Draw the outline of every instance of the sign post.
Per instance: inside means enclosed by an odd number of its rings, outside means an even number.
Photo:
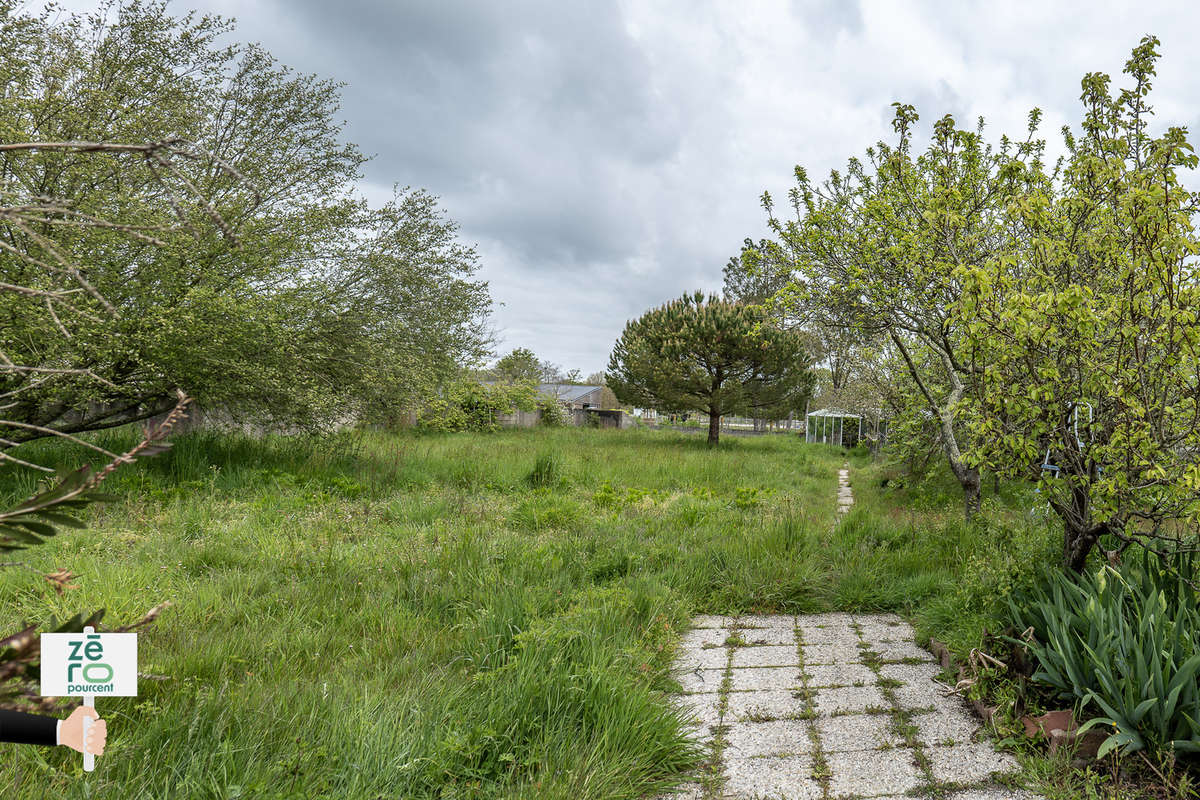
[[[96,696],[137,696],[137,645],[135,633],[96,633],[90,625],[80,633],[64,633],[42,634],[40,638],[42,659],[40,695],[57,697],[80,696],[84,706],[94,708]],[[83,735],[84,770],[89,772],[94,770],[94,755],[88,751],[87,736],[93,721],[85,716],[82,727]]]
[[[88,717],[84,717],[82,721],[83,753],[83,767],[85,772],[90,772],[94,770],[94,754],[90,752],[87,746],[88,738],[88,734],[92,724],[92,720]],[[86,707],[90,707],[94,709],[94,696],[85,694],[82,700],[82,705]],[[84,633],[89,633],[94,630],[90,625],[84,628]]]

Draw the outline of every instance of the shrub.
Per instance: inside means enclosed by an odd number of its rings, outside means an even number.
[[[539,422],[543,425],[549,427],[560,427],[566,424],[566,415],[562,405],[555,400],[539,400],[537,407],[540,413]]]
[[[1146,748],[1200,753],[1200,644],[1200,617],[1196,593],[1189,581],[1198,575],[1191,555],[1179,554],[1166,563],[1146,552],[1133,556],[1120,572],[1110,566],[1073,578],[1065,572],[1050,573],[1040,585],[1010,601],[1011,616],[1019,631],[1032,631],[1032,637],[1021,641],[1038,662],[1032,679],[1052,687],[1059,697],[1074,699],[1084,708],[1093,703],[1106,715],[1089,721],[1084,728],[1106,725],[1116,729],[1100,748],[1101,756],[1119,746],[1125,754]]]
[[[418,421],[421,427],[430,430],[445,432],[462,431],[490,431],[496,429],[496,415],[521,410],[529,411],[534,408],[535,387],[528,383],[502,384],[486,384],[465,380],[447,386],[437,395],[429,399],[418,415]]]

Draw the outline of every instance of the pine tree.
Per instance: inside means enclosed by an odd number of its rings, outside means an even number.
[[[627,324],[611,355],[607,375],[610,388],[622,402],[669,412],[699,410],[709,414],[709,444],[718,443],[721,416],[732,413],[752,413],[757,409],[803,408],[814,383],[808,368],[809,361],[799,334],[781,329],[762,307],[732,302],[698,292],[649,311]]]

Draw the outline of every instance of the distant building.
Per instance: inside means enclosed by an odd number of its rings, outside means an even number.
[[[538,384],[537,391],[538,395],[544,398],[556,400],[568,410],[585,410],[590,408],[599,409],[604,408],[604,401],[603,394],[606,387],[597,385],[580,385],[552,383]]]

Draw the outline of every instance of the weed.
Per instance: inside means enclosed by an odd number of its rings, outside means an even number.
[[[559,485],[563,480],[563,468],[557,453],[543,453],[538,455],[533,467],[526,479],[529,484],[536,488],[549,488]]]

